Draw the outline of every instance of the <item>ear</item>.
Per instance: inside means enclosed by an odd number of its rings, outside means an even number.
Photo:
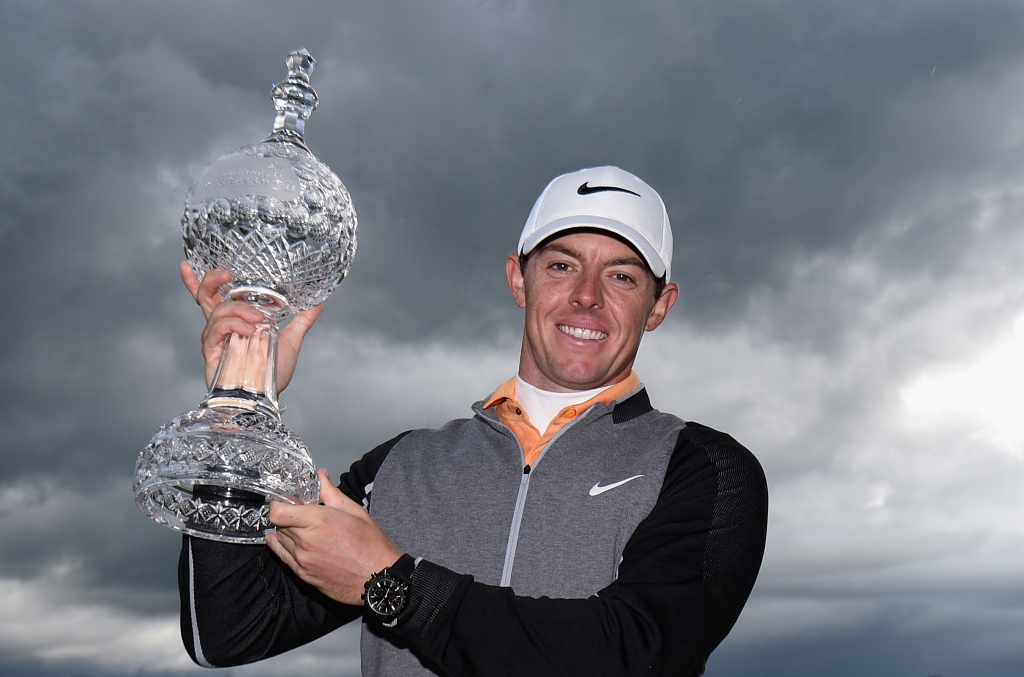
[[[525,308],[526,302],[524,279],[523,271],[520,269],[519,257],[517,253],[513,252],[508,257],[506,261],[506,271],[507,281],[511,294],[517,305],[521,308]]]
[[[661,296],[657,299],[645,325],[645,331],[652,331],[658,327],[663,322],[669,311],[674,305],[678,298],[678,288],[677,284],[673,282],[666,285],[662,292]]]

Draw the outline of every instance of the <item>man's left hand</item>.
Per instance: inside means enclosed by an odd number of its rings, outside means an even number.
[[[318,470],[321,488],[320,499],[323,505],[294,505],[274,501],[270,507],[270,520],[277,528],[277,533],[267,534],[267,546],[303,580],[311,584],[332,599],[347,604],[360,605],[365,583],[372,574],[394,564],[402,555],[363,507],[352,501],[333,485],[326,470]]]

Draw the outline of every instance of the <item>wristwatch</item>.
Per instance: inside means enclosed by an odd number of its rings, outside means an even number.
[[[365,583],[362,598],[368,611],[387,627],[394,627],[400,614],[404,611],[408,603],[411,577],[415,569],[415,561],[409,554],[404,554],[394,565],[372,574],[370,580]]]

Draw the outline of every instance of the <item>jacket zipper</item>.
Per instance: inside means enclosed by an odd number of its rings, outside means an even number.
[[[512,573],[520,528],[529,486],[531,471],[531,465],[526,465],[522,473],[507,545],[500,586],[510,587]],[[534,462],[535,466],[557,440],[571,427],[583,420],[590,413],[589,410],[586,414],[567,423],[548,443]],[[491,421],[505,430],[510,437],[515,440],[520,450],[520,455],[523,456],[523,450],[512,430],[498,421]],[[478,416],[487,420],[481,413],[477,412]]]
[[[526,465],[523,470],[514,511],[513,519],[507,544],[503,570],[500,585],[507,588],[510,584],[521,521],[529,486],[531,466]]]

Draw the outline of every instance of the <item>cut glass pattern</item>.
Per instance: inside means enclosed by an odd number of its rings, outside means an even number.
[[[305,309],[323,302],[348,273],[356,250],[357,219],[348,192],[335,174],[305,149],[288,140],[271,140],[224,155],[203,173],[189,192],[182,220],[182,231],[187,259],[199,278],[215,268],[231,270],[234,279],[223,292],[239,287],[266,287],[284,296],[295,310]]]
[[[269,499],[296,503],[315,502],[319,495],[319,485],[312,459],[301,440],[271,415],[244,409],[220,408],[200,408],[165,423],[140,455],[135,478],[136,502],[140,509],[157,521],[179,531],[206,538],[218,536],[217,540],[247,543],[261,542],[272,527],[269,522]]]

